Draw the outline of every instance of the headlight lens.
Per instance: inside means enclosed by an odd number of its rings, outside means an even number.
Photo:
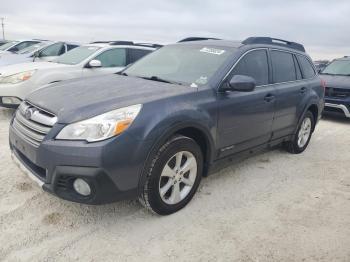
[[[16,84],[27,80],[31,78],[36,71],[37,70],[30,70],[32,71],[27,71],[19,73],[4,77],[0,77],[0,84]]]
[[[68,125],[62,129],[60,133],[56,137],[56,139],[65,140],[85,140],[88,142],[94,142],[104,140],[109,138],[120,134],[128,128],[139,113],[143,105],[139,104],[131,106],[114,110],[92,118]]]

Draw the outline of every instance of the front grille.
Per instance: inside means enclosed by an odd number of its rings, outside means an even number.
[[[19,108],[16,112],[12,125],[13,128],[20,137],[35,147],[38,147],[45,137],[49,132],[54,124],[58,121],[56,116],[37,107],[27,102],[22,102]]]
[[[343,98],[345,98],[350,97],[350,88],[348,89],[342,88],[338,88],[326,87],[326,91],[325,95],[328,97]]]

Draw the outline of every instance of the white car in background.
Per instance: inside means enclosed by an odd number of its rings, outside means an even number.
[[[152,44],[141,44],[125,41],[117,41],[107,43],[99,42],[78,47],[57,58],[52,62],[32,62],[0,67],[0,106],[11,108],[16,108],[28,94],[46,85],[57,82],[70,79],[108,74],[116,73],[120,71],[130,64],[160,47],[160,45]]]
[[[0,46],[0,57],[4,54],[13,52],[17,52],[32,45],[42,42],[44,41],[42,40],[38,40],[34,39],[32,40],[13,41],[12,41]]]
[[[3,66],[21,63],[38,61],[52,61],[61,55],[79,46],[79,44],[75,43],[60,42],[44,41],[45,42],[38,43],[23,49],[20,51],[13,53],[3,54],[0,59],[0,67]]]

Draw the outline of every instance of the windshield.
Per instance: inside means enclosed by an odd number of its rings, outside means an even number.
[[[65,64],[72,65],[78,64],[90,56],[98,50],[100,49],[100,47],[90,46],[81,46],[83,47],[78,47],[62,55],[53,62]]]
[[[0,47],[0,51],[3,51],[9,48],[15,44],[19,42],[17,41],[11,41],[13,42],[9,42],[1,46]]]
[[[235,50],[231,48],[215,47],[208,47],[196,45],[174,45],[164,47],[146,56],[131,66],[123,72],[128,75],[137,77],[148,78],[152,80],[159,79],[165,80],[172,82],[182,83],[192,85],[205,85],[219,68],[227,59],[232,53]]]
[[[33,52],[47,45],[47,43],[38,43],[23,49],[15,53],[20,54],[28,54]]]
[[[343,75],[350,76],[350,60],[335,60],[324,69],[321,74],[338,75]]]

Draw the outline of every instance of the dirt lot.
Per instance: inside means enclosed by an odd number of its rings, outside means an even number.
[[[147,212],[135,201],[123,202],[102,206],[85,206],[61,200],[42,191],[11,162],[8,144],[8,123],[12,111],[0,108],[0,260],[9,261],[174,261],[350,261],[350,121],[329,118],[321,121],[307,151],[300,155],[291,155],[281,150],[271,151],[254,157],[225,169],[217,174],[203,180],[199,191],[191,203],[182,211],[167,217],[158,217]]]

